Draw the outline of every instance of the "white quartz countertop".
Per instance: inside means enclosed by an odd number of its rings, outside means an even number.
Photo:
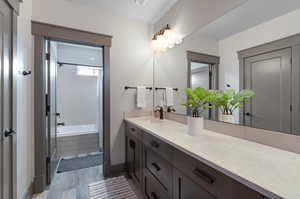
[[[178,149],[205,163],[270,198],[300,199],[300,155],[295,153],[290,152],[260,144],[206,130],[204,130],[198,135],[193,137],[186,134],[187,126],[180,123],[168,120],[158,120],[151,117],[138,117],[134,118],[125,118],[126,121],[135,125],[147,132],[159,138]]]

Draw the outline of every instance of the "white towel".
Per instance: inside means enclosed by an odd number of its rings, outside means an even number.
[[[174,106],[174,92],[173,88],[171,88],[167,87],[166,89],[165,87],[165,94],[166,106]]]
[[[140,108],[146,108],[146,87],[144,86],[138,86],[137,89],[137,107]]]

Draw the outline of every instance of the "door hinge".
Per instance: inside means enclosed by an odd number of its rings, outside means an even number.
[[[50,165],[51,159],[48,155],[46,158],[46,162],[47,166],[49,163]]]
[[[46,54],[45,58],[46,56],[46,60],[50,60],[50,53],[46,53]]]
[[[45,109],[46,113],[46,116],[48,116],[48,114],[50,111],[50,106],[48,102],[49,100],[48,99],[48,95],[47,93],[45,97],[46,103],[45,101],[46,107],[45,106],[46,110]]]

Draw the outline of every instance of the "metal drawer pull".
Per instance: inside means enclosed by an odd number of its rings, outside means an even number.
[[[12,129],[6,129],[4,132],[4,136],[7,137],[12,136],[17,133]]]
[[[155,142],[157,141],[152,140],[151,143],[150,143],[153,148],[159,148],[159,143]]]
[[[162,170],[161,169],[156,163],[152,163],[152,166],[158,171]]]
[[[151,194],[152,198],[156,199],[160,199],[159,198],[156,193],[152,192]]]
[[[215,182],[215,178],[201,170],[197,168],[195,170],[194,168],[193,174],[194,174],[198,177],[205,181],[205,182],[209,184],[213,184]]]

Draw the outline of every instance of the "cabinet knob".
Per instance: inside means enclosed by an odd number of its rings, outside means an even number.
[[[159,148],[159,143],[155,142],[157,141],[152,140],[151,143],[150,143],[153,148]]]
[[[134,141],[132,140],[129,141],[130,148],[135,149],[136,145]]]

